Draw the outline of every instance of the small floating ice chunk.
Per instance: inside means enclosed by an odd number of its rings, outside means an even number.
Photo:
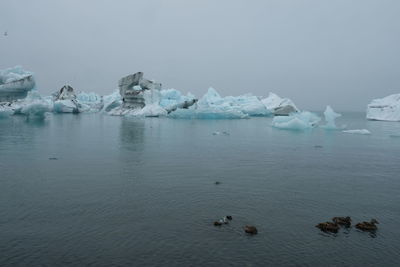
[[[342,114],[337,113],[328,105],[326,108],[325,112],[324,110],[324,115],[326,123],[325,125],[321,126],[321,128],[323,128],[327,130],[337,130],[338,128],[335,123],[335,119],[342,116],[340,115]]]
[[[369,130],[365,129],[357,129],[353,130],[348,130],[342,131],[343,133],[356,134],[365,135],[369,135],[372,133]]]
[[[306,111],[302,111],[304,112],[297,113],[293,113],[288,116],[275,116],[272,122],[272,126],[276,128],[290,130],[303,130],[310,129],[316,126],[320,120],[320,119],[316,114]]]

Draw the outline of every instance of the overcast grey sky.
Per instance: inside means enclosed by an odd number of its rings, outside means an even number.
[[[203,0],[199,1],[179,0],[148,0],[142,1],[112,0],[0,0],[0,69],[20,65],[36,74],[37,88],[44,94],[49,94],[67,83],[79,90],[108,94],[117,88],[117,82],[120,77],[142,70],[146,77],[162,82],[165,88],[174,88],[200,96],[211,86],[215,88],[223,95],[236,95],[248,92],[265,96],[271,91],[290,98],[302,109],[321,110],[329,103],[337,110],[364,110],[370,99],[400,92],[400,0],[259,0]]]

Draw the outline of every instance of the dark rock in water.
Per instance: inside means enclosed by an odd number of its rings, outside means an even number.
[[[258,233],[258,231],[256,227],[251,225],[247,225],[244,227],[244,231],[249,234],[254,235]]]
[[[233,219],[232,216],[229,215],[225,217],[229,220],[232,220]]]
[[[339,229],[339,225],[336,223],[328,222],[324,222],[316,225],[316,227],[320,229],[321,231],[328,232],[337,233]]]
[[[221,184],[221,182],[217,181],[214,183],[217,185]]]
[[[347,217],[334,217],[333,216],[332,221],[335,223],[339,225],[345,226],[346,227],[350,227],[351,225],[351,219],[348,215]]]
[[[58,158],[54,157],[50,157],[49,160],[58,160]]]
[[[377,228],[376,224],[380,224],[379,223],[377,220],[373,219],[372,218],[370,222],[366,222],[358,223],[356,224],[356,228],[363,231],[373,231],[377,230]]]
[[[223,223],[219,221],[215,221],[213,224],[215,225],[213,226],[221,226]]]

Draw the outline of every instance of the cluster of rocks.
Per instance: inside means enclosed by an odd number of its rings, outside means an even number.
[[[351,217],[347,216],[348,217],[333,217],[331,221],[323,222],[316,225],[316,227],[320,229],[321,231],[326,232],[337,233],[341,227],[351,228],[351,221],[352,223]],[[370,222],[363,221],[365,222],[363,222],[358,223],[354,226],[361,231],[377,231],[377,226],[375,225],[380,223],[376,220],[372,218]]]

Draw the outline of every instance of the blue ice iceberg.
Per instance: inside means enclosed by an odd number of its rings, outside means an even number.
[[[169,117],[184,119],[239,119],[248,118],[250,113],[259,115],[268,113],[267,109],[262,104],[258,98],[255,104],[254,98],[249,96],[247,97],[243,96],[237,97],[221,97],[215,89],[209,88],[208,92],[194,105],[187,109],[179,109],[169,114]]]
[[[36,91],[30,91],[27,96],[21,104],[21,108],[20,113],[25,115],[29,117],[30,118],[44,118],[46,113],[50,112],[52,109],[52,103],[48,99],[42,98],[38,92]]]
[[[337,113],[328,105],[326,108],[325,112],[324,110],[324,115],[326,123],[326,124],[321,126],[321,128],[323,128],[327,130],[337,130],[338,128],[335,123],[335,119],[342,116],[340,115],[342,114]]]
[[[316,126],[321,119],[320,118],[320,117],[315,114],[308,111],[304,111],[297,113],[293,113],[288,116],[275,116],[272,122],[272,126],[276,128],[288,130],[303,130],[310,129]]]

